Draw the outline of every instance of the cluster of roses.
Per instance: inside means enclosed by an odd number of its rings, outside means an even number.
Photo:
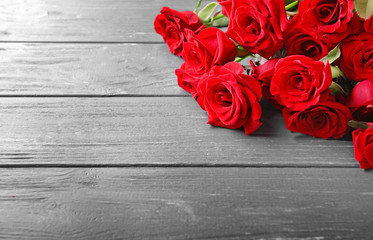
[[[243,128],[246,134],[252,133],[262,125],[260,119],[262,112],[260,101],[262,96],[268,99],[274,106],[282,111],[286,126],[289,130],[321,138],[340,138],[350,131],[351,127],[358,128],[352,133],[355,150],[355,158],[359,161],[361,168],[373,168],[373,17],[361,17],[356,10],[357,0],[307,0],[299,1],[289,0],[218,0],[218,3],[211,3],[197,13],[201,1],[194,11],[177,11],[164,6],[154,22],[156,32],[161,34],[172,53],[183,58],[185,62],[175,71],[179,86],[191,94],[208,114],[208,124],[229,128]],[[255,55],[256,62],[250,61],[250,66],[243,66],[239,63],[242,59]],[[227,24],[226,32],[214,26],[223,26]],[[214,8],[221,5],[221,13]]]

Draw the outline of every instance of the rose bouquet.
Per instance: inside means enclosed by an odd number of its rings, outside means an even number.
[[[260,103],[262,97],[268,99],[274,107],[282,111],[287,128],[291,131],[326,139],[332,138],[337,139],[352,131],[352,136],[356,159],[364,169],[373,168],[373,15],[373,0],[220,0],[206,4],[201,10],[201,0],[193,11],[177,11],[164,6],[154,22],[155,31],[162,36],[172,53],[183,58],[184,62],[175,72],[179,86],[190,94],[207,113],[207,124],[234,129],[243,128],[246,134],[251,134],[262,125],[261,120],[262,109]]]

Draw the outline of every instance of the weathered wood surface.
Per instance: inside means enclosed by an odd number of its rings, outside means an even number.
[[[180,10],[192,10],[197,0],[0,0],[0,239],[309,239],[370,239],[372,235],[373,203],[372,171],[362,171],[354,159],[351,139],[330,141],[292,133],[286,130],[281,114],[264,103],[263,125],[253,136],[245,136],[243,131],[211,127],[206,124],[207,117],[192,98],[177,86],[174,70],[181,65],[182,60],[170,54],[161,37],[154,32],[153,21],[163,5]]]
[[[312,169],[232,168],[228,169],[182,168],[125,169],[121,168],[81,169],[56,169],[33,168],[29,169],[0,169],[0,204],[1,208],[0,227],[0,238],[10,239],[245,239],[371,239],[373,232],[371,225],[373,217],[373,174],[356,169]]]
[[[178,87],[174,71],[183,63],[182,59],[169,53],[167,46],[163,44],[37,44],[5,43],[0,43],[0,95],[107,95],[130,94],[145,95],[186,95],[187,93]]]
[[[58,42],[76,41],[89,42],[159,42],[163,39],[155,33],[153,24],[155,16],[158,14],[162,6],[167,6],[180,10],[193,10],[198,0],[78,0],[34,0],[30,1],[20,0],[0,0],[0,41],[34,41],[43,42],[47,41]]]
[[[263,125],[254,135],[246,136],[243,131],[212,127],[206,124],[207,115],[191,97],[130,97],[128,98],[0,98],[0,164],[150,164],[207,164],[228,165],[233,164],[253,166],[324,166],[357,167],[357,163],[353,158],[353,148],[351,140],[325,140],[292,133],[285,128],[281,113],[266,105],[263,116]]]

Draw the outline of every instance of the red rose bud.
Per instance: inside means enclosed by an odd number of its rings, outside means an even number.
[[[181,67],[175,71],[178,81],[179,86],[196,97],[195,89],[200,78],[206,73],[215,65],[222,65],[230,61],[233,61],[235,57],[236,49],[234,42],[227,37],[224,32],[216,28],[208,28],[203,30],[197,35],[190,30],[186,30],[188,42],[184,43],[184,49],[182,55],[185,61]]]
[[[270,92],[278,103],[291,110],[296,111],[302,111],[316,104],[321,101],[326,101],[329,97],[329,88],[332,82],[331,68],[328,62],[325,64],[320,61],[315,61],[308,57],[300,55],[296,55],[290,56],[281,59],[276,63],[275,70],[270,86]]]
[[[373,168],[373,123],[367,123],[370,128],[366,129],[361,129],[361,128],[353,131],[352,134],[354,147],[355,159],[359,162],[360,166],[362,169],[366,169]]]
[[[199,104],[208,114],[208,124],[215,126],[230,128],[235,129],[243,127],[245,131],[245,134],[249,134],[258,129],[261,125],[260,119],[262,111],[259,102],[261,98],[261,88],[259,82],[251,76],[243,74],[244,69],[238,62],[231,62],[221,66],[214,66],[211,71],[203,76],[197,86],[197,92],[198,96],[197,100]]]
[[[252,70],[251,75],[258,80],[262,88],[262,93],[264,98],[268,99],[274,107],[280,110],[282,110],[283,106],[277,103],[273,96],[270,92],[270,85],[273,75],[275,71],[275,66],[279,59],[277,58],[273,58],[263,64],[256,66],[254,64],[251,60],[250,63]]]
[[[340,46],[341,52],[340,62],[339,64],[340,68],[349,80],[357,81],[368,80],[373,80],[373,33],[361,33],[360,35],[351,37],[342,42]]]
[[[253,53],[257,53],[263,57],[268,58],[283,47],[283,33],[287,26],[288,22],[285,9],[285,1],[281,0],[245,0],[243,1],[232,1],[232,7],[229,18],[230,19],[228,28],[227,35],[237,42],[241,46]]]
[[[155,18],[154,25],[155,31],[162,36],[169,48],[170,52],[178,56],[181,56],[183,44],[186,40],[184,30],[189,29],[195,33],[197,33],[204,28],[204,26],[197,15],[191,11],[184,11],[180,12],[167,7],[163,7],[160,14]]]
[[[352,118],[358,121],[373,122],[373,80],[365,80],[358,83],[353,89],[349,95],[346,100],[346,105],[351,109],[352,113]]]
[[[316,105],[309,108],[303,111],[293,111],[289,109],[283,109],[283,116],[287,127],[290,131],[297,132],[313,136],[314,137],[322,138],[326,139],[333,138],[337,139],[342,137],[345,133],[346,134],[349,128],[347,123],[351,116],[351,114],[348,108],[342,104],[332,101],[324,101],[326,102],[321,102]]]

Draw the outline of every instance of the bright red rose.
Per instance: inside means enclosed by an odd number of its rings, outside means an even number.
[[[373,168],[373,123],[366,123],[371,127],[367,129],[359,129],[355,130],[352,132],[353,142],[354,146],[355,158],[359,163],[361,168],[366,169]]]
[[[263,57],[268,58],[271,56],[283,46],[283,35],[288,23],[285,10],[285,1],[281,0],[232,0],[232,7],[229,18],[230,18],[227,34],[230,37],[247,50],[253,53],[257,53]]]
[[[290,131],[297,132],[313,136],[314,137],[322,138],[326,139],[333,138],[337,139],[342,137],[345,133],[346,134],[349,128],[347,122],[350,120],[351,114],[348,108],[342,104],[338,103],[334,101],[326,101],[324,102],[320,102],[316,105],[309,108],[303,111],[293,111],[289,109],[283,109],[283,116],[287,127]]]
[[[221,66],[214,66],[211,71],[203,76],[198,84],[197,89],[198,96],[197,100],[199,104],[208,114],[208,121],[207,123],[211,125],[235,129],[243,127],[245,131],[245,134],[249,134],[258,129],[261,125],[260,119],[262,111],[259,102],[261,98],[261,88],[259,82],[251,76],[243,74],[244,69],[238,62],[231,62]]]
[[[314,60],[318,60],[327,55],[327,53],[335,47],[338,43],[352,34],[358,34],[363,30],[362,26],[363,22],[361,18],[353,12],[354,7],[353,0],[333,0],[329,1],[323,0],[305,0],[300,2],[299,7],[299,13],[293,18],[292,18],[285,34],[285,45],[288,51],[288,55],[293,55],[298,54],[307,56],[313,58]]]
[[[317,32],[326,33],[341,34],[340,40],[346,37],[346,33],[348,28],[348,24],[353,16],[354,4],[354,0],[304,0],[299,3],[298,11],[300,16],[302,16],[302,22],[305,21],[311,23],[315,28]]]
[[[317,32],[312,31],[312,29],[306,28],[310,26],[308,26],[296,21],[297,16],[292,19],[288,28],[285,34],[285,46],[287,50],[287,55],[303,55],[311,58],[315,60],[319,60],[328,54],[329,50],[333,47],[331,45],[321,39]]]
[[[222,14],[228,17],[229,18],[232,6],[232,4],[233,0],[217,0],[220,5],[221,5],[222,9]]]
[[[353,89],[349,95],[346,101],[346,105],[351,109],[352,113],[352,118],[357,121],[373,122],[373,80],[365,80],[358,83]]]
[[[189,29],[195,33],[197,33],[204,28],[204,26],[199,18],[196,14],[191,11],[184,11],[180,12],[167,7],[163,7],[160,14],[155,18],[154,25],[155,31],[162,36],[164,40],[168,46],[171,53],[181,56],[183,44],[186,40],[184,30]]]
[[[344,74],[346,75],[349,80],[357,81],[368,80],[373,80],[373,33],[361,33],[360,35],[351,37],[342,42],[340,46],[341,52],[340,62],[339,65]]]
[[[179,86],[196,97],[195,93],[195,89],[199,80],[203,74],[207,73],[214,65],[221,65],[234,60],[236,52],[236,47],[233,41],[232,41],[226,36],[224,32],[216,28],[208,28],[203,30],[197,35],[186,29],[188,42],[184,42],[184,48],[182,56],[186,62],[181,67],[175,71],[178,79]]]
[[[314,60],[308,57],[300,55],[293,55],[281,59],[276,63],[275,70],[270,86],[270,92],[278,103],[294,111],[302,111],[318,103],[319,102],[329,98],[329,88],[332,82],[331,69],[329,63],[324,64],[323,62]]]

